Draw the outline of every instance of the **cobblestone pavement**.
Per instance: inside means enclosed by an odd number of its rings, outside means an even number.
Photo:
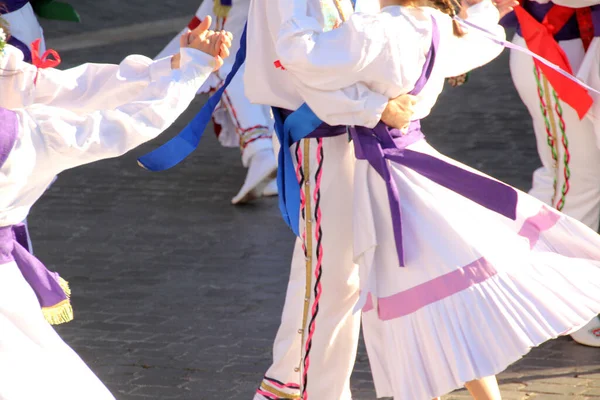
[[[237,150],[220,148],[213,134],[207,133],[199,150],[178,168],[159,174],[151,174],[137,167],[135,158],[178,132],[206,100],[201,96],[162,138],[119,159],[105,161],[63,173],[31,214],[35,252],[70,281],[77,320],[57,330],[89,364],[120,400],[169,399],[250,399],[270,360],[271,343],[275,334],[286,285],[293,237],[280,219],[275,198],[238,208],[228,204],[243,182],[244,173]],[[507,53],[501,59],[475,72],[467,86],[447,90],[424,127],[430,141],[443,152],[525,190],[533,170],[538,164],[530,122],[510,82]],[[574,400],[600,398],[600,350],[577,346],[568,337],[544,344],[500,376],[504,399]],[[153,2],[108,0],[100,2],[85,0],[74,2],[85,20],[80,25],[43,22],[50,44],[68,35],[193,14],[197,5],[191,0]],[[129,53],[156,54],[172,35],[153,36],[148,39],[62,53],[65,68],[85,61],[116,62]],[[352,382],[355,400],[375,399],[366,355],[362,345]],[[446,399],[467,398],[459,391]]]

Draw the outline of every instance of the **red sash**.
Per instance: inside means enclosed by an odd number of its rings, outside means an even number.
[[[569,73],[573,74],[571,66],[565,53],[554,38],[555,34],[559,32],[572,17],[576,15],[584,48],[587,50],[594,36],[594,29],[591,11],[589,7],[575,9],[557,5],[553,5],[543,21],[539,22],[535,19],[521,6],[515,7],[515,12],[521,27],[521,31],[528,48],[533,52],[557,65]],[[577,111],[580,119],[584,118],[594,101],[586,89],[538,61],[534,58],[534,63],[544,74],[561,99]]]

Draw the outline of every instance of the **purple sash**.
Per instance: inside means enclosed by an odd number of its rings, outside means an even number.
[[[34,291],[37,297],[45,317],[50,323],[55,324],[67,322],[73,318],[71,306],[69,300],[69,291],[67,283],[56,273],[48,271],[41,261],[29,252],[26,227],[23,223],[10,226],[0,227],[0,268],[6,263],[14,261],[25,279]],[[16,141],[18,128],[18,119],[14,112],[0,107],[0,168],[5,163]]]
[[[373,129],[362,127],[351,127],[350,132],[355,148],[355,154],[358,159],[367,160],[385,181],[393,224],[395,242],[400,266],[405,266],[402,231],[400,196],[389,169],[389,161],[408,167],[431,180],[493,211],[512,219],[516,219],[517,192],[510,186],[483,176],[468,171],[430,155],[406,149],[406,147],[424,138],[420,128],[420,120],[411,122],[407,133],[388,127],[381,122]],[[422,90],[431,74],[435,62],[435,58],[439,42],[439,30],[433,18],[432,43],[421,75],[410,94],[416,95]]]
[[[406,133],[388,127],[381,122],[373,129],[362,127],[350,127],[349,131],[354,144],[355,154],[358,159],[367,160],[385,181],[392,218],[395,242],[400,266],[404,266],[400,197],[396,186],[389,169],[389,161],[408,167],[431,180],[487,208],[511,219],[516,219],[517,191],[510,186],[486,177],[468,171],[430,155],[406,149],[406,147],[424,138],[420,128],[420,120],[412,121]],[[274,108],[277,132],[283,139],[278,175],[280,190],[280,208],[286,221],[298,236],[298,226],[299,190],[293,168],[286,166],[292,162],[284,158],[289,156],[289,145],[305,138],[319,138],[336,136],[347,133],[345,126],[330,126],[320,121],[308,106],[304,105],[294,112]],[[410,94],[417,94],[423,89],[432,72],[439,40],[439,31],[436,21],[432,17],[432,43],[421,75]],[[296,185],[291,185],[292,179]]]

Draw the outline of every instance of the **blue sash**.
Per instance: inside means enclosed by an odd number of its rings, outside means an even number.
[[[190,155],[196,149],[217,105],[226,89],[244,62],[246,57],[246,25],[240,40],[240,47],[236,55],[234,64],[230,73],[228,74],[222,87],[211,96],[199,112],[185,128],[176,136],[155,150],[139,158],[138,163],[143,167],[154,172],[166,170],[171,168],[178,164]]]

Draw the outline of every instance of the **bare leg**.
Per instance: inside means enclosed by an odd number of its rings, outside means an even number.
[[[465,384],[465,386],[475,400],[501,400],[501,396],[496,377],[494,376],[489,376],[481,379],[472,381]]]

